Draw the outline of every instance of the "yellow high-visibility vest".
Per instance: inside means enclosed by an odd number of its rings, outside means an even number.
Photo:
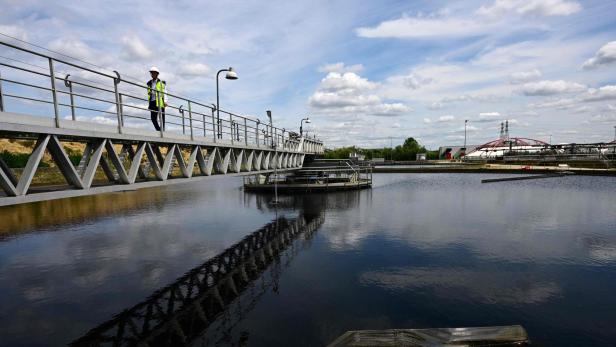
[[[165,107],[165,103],[166,97],[165,98],[166,90],[165,92],[166,82],[161,80],[157,80],[155,87],[155,91],[156,95],[155,99],[157,108],[158,107]],[[151,99],[152,91],[151,85],[153,81],[154,80],[150,80],[147,84],[148,88],[147,89],[147,94],[148,100],[149,102],[152,98]]]

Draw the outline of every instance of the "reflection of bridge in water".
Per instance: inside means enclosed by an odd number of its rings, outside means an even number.
[[[252,309],[270,286],[276,289],[280,271],[280,263],[283,257],[287,257],[287,264],[297,252],[296,242],[302,235],[305,240],[310,239],[324,221],[323,212],[315,213],[300,213],[299,217],[292,219],[281,217],[259,229],[205,263],[191,270],[171,284],[158,290],[146,300],[122,312],[109,321],[103,323],[72,343],[76,346],[124,346],[137,345],[150,346],[167,345],[172,346],[199,343],[216,343],[228,337],[232,328],[243,319],[244,314]]]

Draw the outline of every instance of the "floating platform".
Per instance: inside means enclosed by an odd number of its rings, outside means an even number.
[[[301,169],[291,173],[285,173],[281,179],[277,173],[244,177],[244,190],[251,192],[264,192],[273,193],[277,190],[279,192],[295,192],[299,193],[308,192],[320,192],[350,190],[355,190],[371,188],[372,184],[372,165],[361,165],[351,160],[338,160],[316,159],[308,163]]]
[[[307,183],[279,183],[276,188],[273,184],[245,184],[244,187],[245,191],[258,192],[272,192],[276,189],[280,192],[316,192],[329,191],[352,190],[371,188],[372,182],[367,180],[366,181],[350,182],[337,182]]]
[[[327,347],[365,347],[406,346],[411,347],[462,346],[498,346],[502,347],[513,346],[529,346],[530,342],[525,329],[519,325],[510,326],[477,327],[463,328],[410,329],[372,330],[348,331],[331,343]]]

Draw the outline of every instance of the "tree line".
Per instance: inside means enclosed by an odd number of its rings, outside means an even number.
[[[438,151],[429,151],[411,136],[404,141],[404,143],[393,148],[389,147],[368,149],[355,146],[336,148],[338,149],[325,150],[325,158],[330,159],[347,159],[351,153],[363,154],[368,161],[374,158],[384,158],[385,160],[404,161],[409,161],[416,160],[416,154],[421,153],[426,153],[428,159],[438,159]]]

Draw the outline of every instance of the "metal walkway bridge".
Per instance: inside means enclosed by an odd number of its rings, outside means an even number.
[[[315,155],[323,152],[323,142],[313,137],[301,136],[258,120],[236,114],[190,99],[167,93],[166,124],[164,131],[153,131],[147,103],[147,88],[144,84],[125,79],[116,71],[111,73],[0,41],[0,141],[30,141],[34,146],[24,168],[11,168],[0,156],[0,206],[76,196],[135,189],[197,180],[214,175],[270,173],[275,170],[293,170],[301,168],[306,155]],[[32,182],[45,159],[59,170],[66,183],[58,185],[37,185]],[[81,147],[79,155],[67,153],[66,145]]]

